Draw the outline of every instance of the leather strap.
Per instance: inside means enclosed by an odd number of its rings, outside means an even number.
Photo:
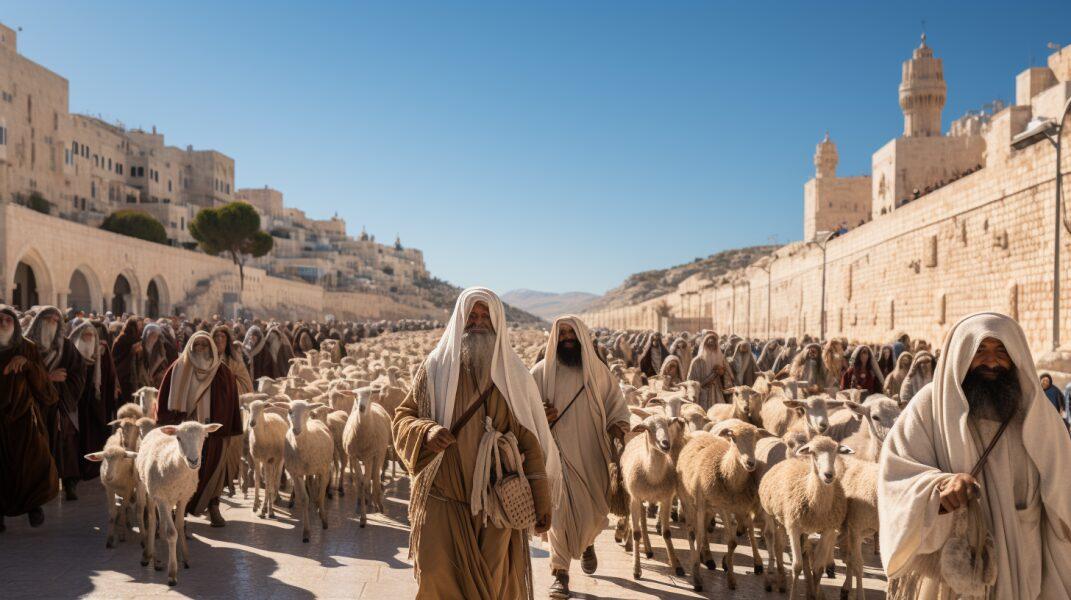
[[[553,423],[550,424],[550,428],[553,429],[555,425],[559,422],[573,405],[581,394],[586,390],[583,384],[570,402],[562,412],[558,416]]]
[[[450,431],[452,435],[456,437],[461,430],[474,415],[480,407],[486,403],[494,389],[493,382],[484,392],[480,394],[479,398],[470,405],[459,419],[451,426]],[[478,385],[474,375],[470,371],[473,381],[474,387],[478,389]]]
[[[977,478],[978,475],[983,467],[986,460],[991,452],[1011,421],[1011,418],[1007,418],[1002,424],[975,465],[970,474],[972,478]]]

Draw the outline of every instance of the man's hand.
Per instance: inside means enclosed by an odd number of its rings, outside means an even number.
[[[552,516],[550,512],[546,513],[546,514],[538,516],[535,526],[535,533],[538,535],[549,531],[551,526]]]
[[[3,372],[4,375],[17,374],[21,372],[25,367],[27,363],[26,357],[19,355],[12,358],[4,369]]]
[[[553,423],[559,417],[559,413],[557,409],[551,405],[545,403],[544,406],[545,412],[548,423]]]
[[[974,478],[967,474],[956,474],[941,487],[940,494],[941,507],[942,511],[950,513],[967,505],[970,499],[976,496],[980,488],[979,482]]]
[[[64,382],[67,378],[67,373],[65,369],[61,368],[53,371],[49,373],[49,380],[53,382]]]
[[[427,436],[426,443],[427,448],[433,452],[438,453],[442,452],[455,443],[456,439],[447,428],[440,427],[430,431]]]

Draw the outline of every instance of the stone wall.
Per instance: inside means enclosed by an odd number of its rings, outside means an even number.
[[[985,167],[830,241],[826,253],[826,334],[882,343],[900,331],[938,343],[945,332],[960,316],[989,309],[1010,314],[1022,323],[1035,354],[1051,349],[1054,239],[1055,150],[1044,140],[1017,151],[1011,147],[1011,139],[1024,128],[1023,107],[1015,106],[994,115],[986,135]],[[676,292],[637,305],[602,309],[583,315],[590,325],[643,330],[694,319],[719,332],[756,336],[820,335],[823,253],[816,245],[799,242],[780,249],[769,274],[757,268],[734,272],[717,282],[698,278],[684,282]],[[1071,235],[1063,229],[1060,249],[1062,314],[1071,307]],[[1071,193],[1071,152],[1065,152],[1062,168],[1065,200]],[[1060,340],[1071,341],[1071,318],[1061,317]],[[1063,144],[1071,148],[1071,134],[1065,132]],[[660,311],[671,318],[659,320]]]

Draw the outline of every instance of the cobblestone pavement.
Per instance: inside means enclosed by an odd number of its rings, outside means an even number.
[[[229,523],[222,529],[211,529],[204,518],[189,518],[190,569],[180,569],[178,587],[168,588],[166,573],[141,566],[138,536],[132,533],[114,549],[105,549],[106,507],[102,488],[96,480],[79,486],[80,499],[71,503],[56,499],[46,506],[47,523],[39,529],[29,529],[25,517],[7,519],[7,532],[0,535],[0,596],[8,600],[87,597],[112,599],[150,597],[294,599],[319,598],[358,598],[399,600],[415,596],[416,587],[407,558],[408,530],[406,524],[408,489],[404,480],[397,486],[389,486],[386,514],[369,515],[368,527],[360,529],[354,517],[354,495],[329,500],[329,530],[313,529],[310,544],[301,544],[300,526],[283,508],[275,520],[262,520],[251,514],[252,499],[244,500],[240,489],[234,498],[223,497],[223,514]],[[726,588],[724,573],[704,571],[705,592],[693,593],[689,579],[675,576],[667,566],[663,539],[650,531],[655,554],[653,559],[642,558],[643,580],[632,579],[632,558],[615,542],[609,529],[596,542],[600,566],[595,576],[585,576],[575,563],[570,583],[575,597],[592,599],[785,598],[783,594],[764,592],[760,576],[753,575],[749,549],[737,557],[738,588],[734,593]],[[545,546],[533,545],[532,552],[537,598],[545,598],[550,580],[549,561]],[[865,580],[869,599],[884,598],[885,584],[870,546],[863,547],[869,559]],[[824,579],[825,596],[837,599],[844,566],[838,563],[837,579]],[[675,534],[675,546],[682,561],[690,560],[686,541]],[[724,546],[715,545],[716,557],[720,558]]]

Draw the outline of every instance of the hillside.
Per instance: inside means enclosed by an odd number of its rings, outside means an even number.
[[[691,262],[665,269],[645,271],[631,275],[619,286],[612,289],[587,308],[592,309],[634,304],[655,298],[675,290],[679,283],[695,274],[702,272],[714,279],[733,269],[741,268],[751,264],[780,247],[776,245],[764,245],[726,250],[704,258],[698,258]]]
[[[551,320],[558,316],[566,314],[576,314],[582,312],[593,303],[599,299],[597,295],[581,292],[551,293],[525,289],[518,289],[502,294],[502,300],[520,309],[545,319]]]
[[[426,292],[428,300],[436,306],[449,312],[453,310],[455,303],[462,289],[438,278],[418,279],[414,284]],[[540,317],[514,306],[504,300],[504,305],[507,321],[512,324],[519,325],[546,325],[545,321]]]

